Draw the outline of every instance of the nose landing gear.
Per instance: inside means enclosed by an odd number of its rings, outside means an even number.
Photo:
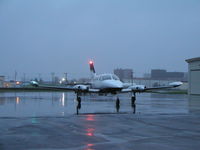
[[[134,92],[131,97],[131,104],[133,111],[134,115],[136,112],[136,103],[135,105],[136,98],[136,94]]]

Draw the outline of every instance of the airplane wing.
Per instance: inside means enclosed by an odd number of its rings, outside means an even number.
[[[89,93],[98,93],[101,91],[98,89],[90,89],[89,86],[80,84],[78,85],[61,86],[56,86],[42,85],[35,81],[31,81],[30,83],[32,86],[44,89],[60,90],[72,91],[76,92]]]
[[[45,89],[62,90],[78,92],[85,93],[99,93],[103,92],[99,89],[92,89],[88,87],[90,86],[84,85],[77,85],[65,87],[59,86],[52,86],[44,85],[40,85],[35,81],[31,81],[31,85],[37,87]],[[154,87],[148,88],[146,86],[142,85],[136,85],[130,86],[127,88],[122,89],[119,93],[137,93],[146,92],[154,90],[167,89],[177,87],[183,84],[181,83],[183,82],[173,82],[171,83],[167,86]]]
[[[146,86],[142,85],[137,85],[131,86],[125,89],[122,89],[121,93],[122,91],[122,93],[135,92],[135,93],[140,92],[138,93],[142,92],[146,92],[154,90],[167,89],[174,88],[179,86],[183,84],[182,82],[173,82],[171,83],[167,86],[153,87],[147,88]]]

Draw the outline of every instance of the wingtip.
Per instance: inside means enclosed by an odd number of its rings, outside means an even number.
[[[178,82],[173,82],[168,85],[176,87],[178,86],[181,86],[183,83],[184,82],[176,81]]]

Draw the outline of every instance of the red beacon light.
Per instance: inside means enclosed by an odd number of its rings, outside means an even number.
[[[93,64],[93,61],[90,60],[89,63],[90,65]]]

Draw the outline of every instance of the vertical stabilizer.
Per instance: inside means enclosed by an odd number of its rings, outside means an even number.
[[[91,76],[93,79],[96,74],[94,66],[94,62],[93,61],[89,61],[90,70],[91,74]]]

